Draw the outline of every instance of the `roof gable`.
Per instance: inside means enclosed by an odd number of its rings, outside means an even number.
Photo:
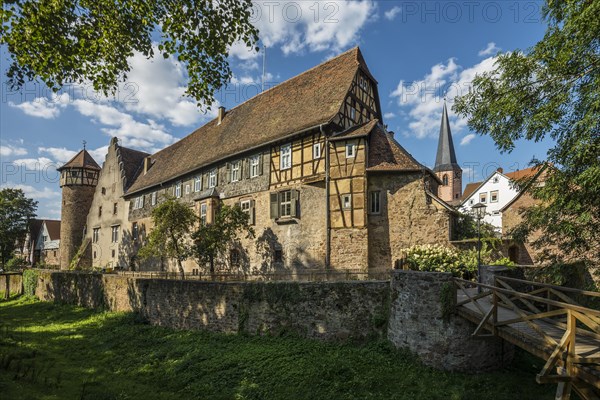
[[[411,154],[407,151],[393,138],[392,134],[386,132],[380,124],[376,124],[372,130],[369,145],[368,171],[410,171],[423,170],[426,168],[413,158]]]
[[[97,170],[101,169],[100,167],[93,158],[87,151],[88,150],[84,149],[77,153],[74,157],[61,167],[57,170],[59,171],[70,168],[85,168]]]
[[[127,192],[132,193],[173,179],[215,162],[245,151],[260,147],[274,141],[280,140],[307,129],[330,122],[339,112],[358,69],[366,67],[358,48],[354,48],[326,62],[263,92],[226,112],[220,124],[214,119],[184,138],[151,156],[152,165],[147,172],[138,176]]]

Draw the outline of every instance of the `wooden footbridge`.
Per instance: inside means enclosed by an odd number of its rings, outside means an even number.
[[[494,285],[480,284],[455,278],[457,289],[457,312],[463,317],[475,323],[477,327],[474,332],[473,336],[486,336],[495,335],[545,360],[545,365],[537,376],[537,383],[557,383],[556,399],[569,399],[572,392],[576,392],[583,400],[600,399],[600,297],[600,293],[562,287],[505,277],[495,277]]]

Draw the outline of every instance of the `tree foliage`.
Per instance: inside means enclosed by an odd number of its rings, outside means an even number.
[[[600,256],[600,219],[600,41],[600,2],[585,0],[547,0],[542,12],[548,25],[544,38],[527,51],[517,50],[499,55],[494,70],[476,77],[471,92],[457,99],[454,109],[460,114],[467,117],[469,128],[481,134],[490,134],[500,151],[512,151],[519,139],[538,141],[550,138],[556,143],[548,152],[546,161],[532,160],[537,166],[547,163],[546,179],[543,185],[529,185],[527,189],[540,204],[529,209],[519,230],[521,239],[540,229],[543,235],[533,243],[538,246],[555,245],[565,256],[584,256],[594,258]]]
[[[187,94],[201,103],[212,104],[214,92],[222,87],[232,76],[227,57],[231,45],[239,41],[252,48],[257,42],[257,31],[250,22],[252,7],[251,0],[175,0],[159,1],[125,0],[4,0],[1,15],[0,44],[6,44],[11,58],[11,63],[8,71],[9,85],[15,88],[21,87],[27,80],[39,79],[55,92],[69,83],[93,83],[94,89],[108,95],[114,93],[119,81],[124,81],[131,67],[129,59],[136,51],[149,58],[154,56],[154,41],[158,41],[158,48],[164,58],[172,56],[186,67],[188,75]]]
[[[25,239],[27,233],[30,220],[35,218],[38,203],[32,199],[27,198],[21,189],[4,188],[0,192],[0,254],[2,265],[9,259],[18,245],[22,245]]]
[[[198,220],[193,210],[186,205],[172,198],[168,198],[152,210],[152,218],[154,225],[149,234],[145,243],[140,249],[138,256],[143,259],[147,259],[152,257],[169,258],[175,259],[182,278],[184,274],[183,263],[191,254],[191,238],[190,234],[193,230],[194,226]]]
[[[219,257],[224,257],[226,251],[231,244],[241,233],[245,233],[247,237],[253,237],[255,233],[249,222],[248,215],[238,206],[221,205],[215,216],[214,222],[209,224],[202,224],[199,228],[193,235],[194,242],[193,251],[195,257],[199,265],[209,265],[211,273],[214,273],[214,261]]]

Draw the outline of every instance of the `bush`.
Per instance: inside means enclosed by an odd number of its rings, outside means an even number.
[[[27,266],[28,263],[26,259],[22,257],[19,257],[15,256],[6,262],[5,267],[6,271],[14,271],[19,270],[26,266]]]
[[[39,274],[37,270],[29,269],[23,272],[23,291],[25,296],[35,296]]]

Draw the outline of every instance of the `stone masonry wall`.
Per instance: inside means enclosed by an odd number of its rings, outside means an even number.
[[[386,318],[389,305],[389,283],[385,281],[375,281],[332,283],[303,283],[287,282],[265,283],[227,283],[129,278],[124,276],[42,271],[39,276],[36,294],[42,300],[75,304],[91,308],[104,307],[112,311],[137,311],[152,324],[182,329],[199,329],[223,333],[278,334],[284,332],[293,332],[305,337],[327,340],[352,338],[357,339],[385,335]]]
[[[434,273],[415,271],[396,271],[392,274],[391,289],[391,307],[388,328],[388,339],[397,347],[407,348],[418,355],[425,364],[440,369],[453,371],[474,372],[494,369],[511,359],[515,349],[497,337],[483,338],[472,338],[471,334],[475,331],[475,325],[451,313],[444,315],[444,303],[448,301],[455,302],[456,296],[450,273]],[[444,292],[452,294],[447,299]]]
[[[10,295],[15,295],[22,294],[22,273],[2,273],[0,276],[0,292],[4,293],[0,298]]]

